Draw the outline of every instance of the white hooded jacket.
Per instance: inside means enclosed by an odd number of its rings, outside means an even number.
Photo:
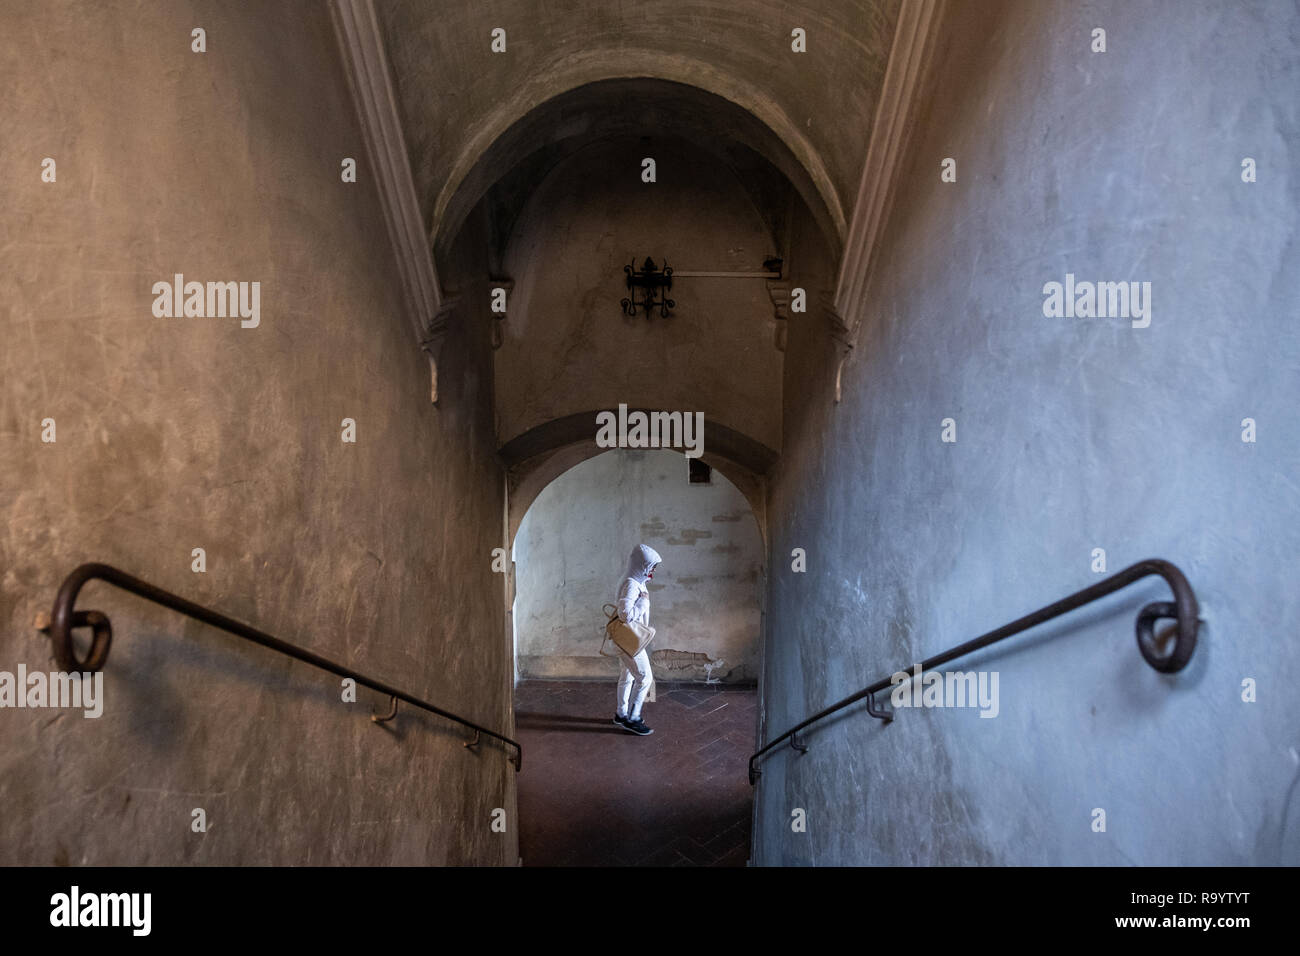
[[[660,555],[647,545],[639,544],[631,553],[627,574],[619,590],[617,601],[617,611],[619,618],[625,622],[634,622],[649,625],[649,603],[646,583],[650,569],[662,561]]]

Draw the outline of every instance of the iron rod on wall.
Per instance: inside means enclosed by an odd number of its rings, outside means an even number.
[[[170,593],[111,566],[99,563],[85,563],[73,570],[63,582],[56,596],[48,632],[53,642],[55,658],[61,670],[68,672],[95,672],[102,669],[107,659],[112,637],[111,625],[107,616],[98,610],[74,611],[79,590],[90,580],[101,580],[197,620],[342,677],[390,697],[394,714],[399,700],[453,721],[514,748],[516,753],[507,757],[519,772],[522,764],[522,746],[513,740],[418,698],[212,610]],[[84,660],[78,658],[72,641],[72,628],[90,626],[93,632],[92,645]]]
[[[1139,650],[1148,664],[1161,673],[1175,673],[1186,665],[1195,650],[1198,626],[1198,607],[1194,593],[1182,572],[1172,563],[1158,559],[1149,559],[1137,563],[1087,588],[990,632],[908,667],[905,672],[932,670],[958,657],[968,654],[1097,600],[1145,577],[1158,574],[1170,585],[1175,601],[1146,604],[1139,612],[1136,621],[1136,633]],[[888,721],[894,719],[891,712],[876,705],[873,695],[891,686],[892,674],[826,708],[772,740],[751,756],[749,762],[749,779],[752,787],[762,773],[755,766],[755,761],[789,738],[795,748],[803,752],[808,748],[796,737],[799,732],[814,723],[865,698],[867,709],[871,716]],[[1153,624],[1161,618],[1178,621],[1173,649],[1167,654],[1158,653]]]

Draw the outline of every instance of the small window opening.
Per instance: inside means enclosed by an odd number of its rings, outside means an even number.
[[[697,458],[689,458],[689,483],[694,484],[711,484],[711,467]]]

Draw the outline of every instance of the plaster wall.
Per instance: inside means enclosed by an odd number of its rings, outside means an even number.
[[[1150,556],[1168,558],[1185,570],[1205,610],[1197,652],[1185,671],[1163,676],[1142,662],[1133,634],[1136,609],[1169,593],[1156,578],[949,666],[1000,673],[1000,712],[988,720],[976,709],[905,709],[887,726],[858,708],[807,735],[807,755],[782,747],[762,764],[754,856],[762,864],[1295,864],[1300,862],[1300,659],[1293,641],[1300,602],[1293,571],[1300,544],[1300,445],[1294,401],[1300,392],[1300,342],[1295,333],[1298,186],[1297,9],[1291,3],[948,3],[931,78],[869,287],[861,337],[844,371],[842,404],[833,403],[834,349],[814,324],[792,323],[786,366],[785,454],[770,478],[771,577],[764,691],[767,739],[866,684],[1098,581],[1092,549],[1105,548],[1108,573]],[[1080,280],[1151,282],[1151,321],[1044,316],[1044,283]],[[788,554],[807,548],[807,573],[792,573]],[[943,158],[957,159],[957,182],[940,181]],[[1257,160],[1258,182],[1242,182],[1242,158]],[[1106,29],[1107,52],[1090,51],[1093,28]],[[807,833],[791,832],[793,809],[807,811]],[[943,419],[955,419],[956,442],[941,442]],[[1244,418],[1257,422],[1257,441],[1242,442]],[[1243,702],[1245,680],[1256,681],[1256,702]]]
[[[440,407],[429,403],[429,367],[416,344],[325,4],[302,3],[5,4],[0,14],[0,76],[6,128],[0,146],[0,532],[0,671],[52,669],[49,641],[32,626],[67,573],[82,561],[103,561],[509,734],[511,671],[500,576],[490,572],[491,549],[502,544],[503,473],[495,461],[487,323],[455,323],[443,351]],[[98,720],[64,710],[0,709],[0,864],[515,864],[514,772],[498,747],[465,751],[460,727],[405,706],[387,727],[367,719],[388,703],[366,689],[344,704],[338,679],[95,582],[77,604],[109,613],[115,630]],[[154,317],[152,284],[178,273],[190,280],[260,281],[260,325],[242,329],[238,318]],[[341,182],[342,158],[358,158],[358,182]],[[494,807],[508,810],[507,834],[489,830]],[[41,182],[41,158],[56,159],[57,181]],[[194,28],[206,29],[206,53],[190,51]],[[356,443],[341,442],[342,419],[356,421]],[[56,442],[40,440],[45,417],[56,420]],[[207,832],[192,831],[193,809],[206,811]],[[191,570],[197,547],[206,550],[206,573]]]
[[[669,295],[677,304],[670,317],[622,314],[619,300],[628,294],[623,267],[634,262],[639,269],[648,256],[679,271],[761,272],[764,259],[779,252],[747,195],[728,170],[707,154],[683,141],[656,137],[651,143],[625,140],[591,146],[561,164],[540,184],[522,212],[505,261],[514,284],[495,365],[499,436],[504,443],[533,427],[570,414],[617,407],[620,403],[669,411],[700,412],[774,449],[781,441],[781,354],[774,342],[775,315],[765,279],[759,278],[676,277]],[[642,182],[642,159],[656,158],[656,183]]]

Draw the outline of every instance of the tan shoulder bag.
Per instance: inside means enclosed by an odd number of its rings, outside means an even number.
[[[609,617],[605,629],[605,636],[600,649],[600,655],[610,657],[618,657],[617,653],[609,654],[605,653],[605,645],[612,641],[619,650],[628,657],[633,657],[652,642],[656,633],[655,628],[639,623],[625,623],[618,617],[616,605],[606,604],[601,609]],[[646,699],[650,702],[656,702],[656,684],[652,670]]]
[[[601,608],[608,618],[605,630],[605,641],[612,641],[618,649],[630,657],[634,657],[654,640],[656,632],[653,627],[635,622],[624,622],[618,617],[616,605],[606,604]],[[604,656],[616,656],[604,653],[605,642],[602,642],[600,653]]]

